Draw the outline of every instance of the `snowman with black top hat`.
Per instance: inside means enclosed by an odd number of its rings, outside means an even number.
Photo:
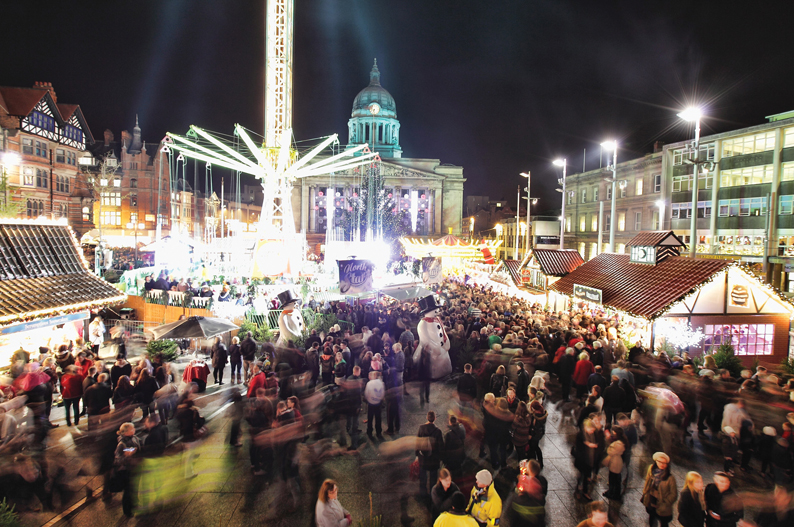
[[[432,379],[438,379],[452,373],[451,361],[449,356],[450,340],[439,316],[443,307],[437,301],[435,295],[431,295],[418,300],[422,317],[418,324],[417,329],[419,337],[419,343],[413,357],[414,365],[419,364],[423,347],[427,347],[430,354],[430,371]]]
[[[279,337],[276,345],[280,347],[285,347],[290,340],[294,340],[301,336],[305,328],[305,324],[300,309],[297,309],[297,304],[301,301],[299,297],[296,297],[293,291],[288,289],[278,294],[277,297],[280,303],[282,311],[278,319],[279,329]]]

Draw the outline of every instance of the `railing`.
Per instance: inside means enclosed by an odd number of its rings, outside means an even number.
[[[146,303],[178,307],[185,307],[209,309],[213,299],[209,297],[203,297],[193,296],[189,306],[185,306],[186,293],[175,291],[149,290],[144,297]]]
[[[278,323],[279,317],[283,310],[269,310],[266,315],[256,314],[250,312],[246,314],[246,319],[260,327],[266,324],[269,329],[273,330],[278,329]],[[306,327],[310,327],[330,316],[332,316],[313,312],[307,309],[303,309],[302,313]],[[352,323],[342,320],[338,320],[337,322],[342,330],[348,329],[353,333],[354,327]]]

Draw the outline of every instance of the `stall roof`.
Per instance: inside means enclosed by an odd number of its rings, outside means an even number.
[[[13,219],[0,222],[0,326],[47,316],[53,316],[68,312],[96,308],[123,302],[127,297],[113,286],[90,273],[77,245],[77,241],[69,226],[54,222],[27,221]]]
[[[571,249],[560,250],[556,249],[535,249],[533,252],[534,256],[544,275],[549,276],[562,277],[572,272],[585,263],[580,254],[577,250]]]
[[[684,243],[673,231],[668,230],[666,231],[644,231],[639,233],[628,242],[627,246],[651,246],[655,247],[661,245],[679,246],[683,247],[687,246]]]
[[[672,256],[660,262],[655,266],[650,266],[630,263],[630,255],[624,254],[604,253],[582,265],[577,269],[550,286],[550,290],[569,296],[573,294],[574,284],[601,289],[603,306],[623,311],[630,314],[648,319],[654,319],[661,315],[667,307],[687,296],[693,289],[733,264],[730,260],[702,259]]]

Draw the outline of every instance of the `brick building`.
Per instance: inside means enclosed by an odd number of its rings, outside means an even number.
[[[0,87],[0,151],[3,155],[0,163],[5,163],[2,169],[7,178],[7,197],[10,203],[19,204],[19,217],[36,218],[42,216],[54,219],[65,217],[77,233],[82,234],[94,227],[90,212],[92,194],[78,164],[78,159],[86,149],[93,145],[94,139],[79,106],[74,104],[59,103],[52,83],[37,82],[32,88],[10,87]],[[5,154],[18,154],[11,157]]]

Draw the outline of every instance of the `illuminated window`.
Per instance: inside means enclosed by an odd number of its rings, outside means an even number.
[[[673,151],[673,165],[679,165],[684,164],[685,160],[694,160],[694,150],[689,148],[679,149]],[[698,161],[711,161],[714,159],[715,149],[715,143],[705,143],[699,145],[699,154]]]
[[[594,242],[590,244],[590,254],[589,258],[591,259],[597,256],[598,247],[597,243]]]
[[[722,344],[732,345],[736,355],[744,356],[767,355],[772,355],[774,346],[774,324],[733,324],[711,325],[706,324],[704,330],[705,339],[703,345],[704,353],[709,354],[717,352]]]
[[[102,224],[106,225],[121,226],[121,211],[103,211],[101,219]]]
[[[635,195],[639,196],[642,195],[643,191],[643,180],[641,177],[636,179],[635,184]]]
[[[592,214],[591,217],[591,231],[595,232],[597,231],[598,223],[598,217],[596,214]]]
[[[130,206],[135,207],[139,206],[138,205],[137,195],[135,194],[131,194],[130,197]]]
[[[788,163],[783,163],[781,167],[781,180],[783,181],[794,180],[794,162],[790,162]]]
[[[586,245],[584,242],[580,242],[579,245],[578,251],[583,258],[584,258],[586,249]]]
[[[692,175],[685,175],[683,176],[676,176],[672,178],[672,191],[675,192],[687,191],[691,191],[692,187]]]
[[[624,212],[619,212],[617,229],[620,231],[625,231],[626,223],[626,213]]]
[[[568,215],[565,220],[565,232],[571,232],[571,228],[573,227],[571,225],[572,221],[572,217],[569,215]]]
[[[33,167],[29,167],[25,166],[27,167],[22,167],[22,184],[28,186],[34,186],[35,182],[35,170]]]
[[[106,192],[102,194],[102,206],[121,206],[121,192]]]
[[[730,157],[744,155],[773,150],[775,142],[775,131],[762,133],[724,140],[722,144],[723,152],[722,157]]]
[[[756,184],[769,183],[772,181],[773,165],[761,165],[759,166],[749,167],[738,169],[728,169],[720,171],[721,181],[721,187],[731,187],[752,185]]]
[[[784,140],[783,148],[787,148],[794,147],[794,127],[784,129],[784,137],[783,142]]]
[[[91,221],[90,216],[91,216],[90,209],[87,205],[82,208],[82,221],[87,222]]]
[[[580,232],[584,232],[586,229],[586,215],[584,214],[583,213],[580,217],[580,223],[579,228]]]

